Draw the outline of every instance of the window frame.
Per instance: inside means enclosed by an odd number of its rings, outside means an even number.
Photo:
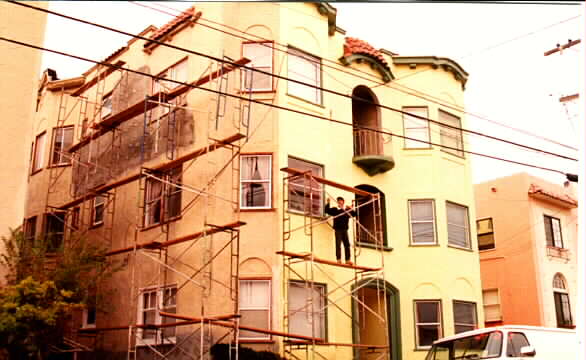
[[[74,141],[75,129],[74,125],[65,125],[67,126],[54,127],[52,133],[51,150],[51,154],[49,164],[50,167],[71,166],[71,157],[67,158],[66,156],[63,162],[63,156],[62,152],[66,152],[68,148],[72,146]],[[62,134],[60,137],[61,141],[61,150],[57,152],[56,149],[58,133],[60,130]],[[69,144],[65,147],[65,130],[70,131],[70,140]],[[56,155],[58,155],[58,160],[56,163]]]
[[[450,201],[446,200],[446,218],[448,245],[450,247],[466,250],[473,250],[472,245],[470,230],[470,217],[469,210],[468,206],[463,205]],[[465,231],[467,243],[466,247],[456,244],[450,242],[450,234],[449,227],[450,223],[448,219],[449,219],[448,212],[449,205],[460,207],[466,210],[466,226]],[[458,224],[450,224],[454,225],[458,226]]]
[[[552,286],[554,298],[554,306],[556,317],[556,324],[558,328],[573,328],[574,326],[573,318],[572,313],[572,309],[569,295],[569,291],[566,278],[560,273],[556,273],[553,278],[552,282]],[[567,314],[564,313],[564,305],[563,300],[566,299],[568,310]],[[556,286],[556,280],[560,280],[563,287]],[[560,313],[563,318],[560,320]],[[565,316],[568,315],[568,318]]]
[[[325,216],[324,208],[325,204],[325,186],[319,182],[321,200],[320,209],[318,214],[313,214],[313,203],[311,206],[309,213],[308,213],[303,210],[299,210],[291,208],[291,192],[289,188],[291,185],[291,181],[289,179],[287,189],[288,193],[287,197],[288,201],[287,212],[294,214],[314,217],[315,218],[324,218]],[[321,175],[316,175],[314,176],[325,177],[325,166],[322,164],[297,157],[288,155],[287,160],[287,167],[292,168],[289,164],[289,160],[291,159],[309,164],[321,168]],[[313,192],[315,189],[310,186],[310,190]],[[303,185],[304,191],[303,193],[305,194],[305,185]],[[300,186],[302,185],[294,184],[294,186]],[[301,168],[296,170],[302,170]],[[304,197],[304,203],[305,201],[305,195]]]
[[[113,105],[112,100],[113,100],[112,96],[112,92],[110,92],[103,96],[102,99],[100,111],[100,117],[102,121],[112,115],[113,111]]]
[[[426,124],[427,134],[427,138],[426,142],[421,142],[404,138],[403,145],[403,149],[407,150],[428,149],[432,149],[431,140],[431,136],[430,121],[424,120]],[[429,118],[429,106],[403,106],[401,110],[402,110],[403,130],[403,135],[406,137],[413,138],[408,134],[408,130],[417,129],[423,129],[422,127],[418,128],[407,128],[406,123],[407,118],[406,117],[412,115],[407,109],[425,109],[426,115],[423,117]],[[416,142],[421,145],[412,147],[407,145],[409,142]],[[417,120],[421,120],[422,119],[414,118]],[[409,113],[408,115],[404,113]]]
[[[446,111],[438,108],[438,119],[441,124],[439,125],[440,129],[440,150],[450,154],[461,158],[465,158],[464,145],[464,137],[462,127],[462,118]],[[444,147],[449,145],[444,144],[444,137],[450,137],[459,138],[458,145],[460,146],[460,150],[456,150],[449,148]],[[460,125],[455,125],[449,124],[443,121],[442,114],[457,119]],[[450,132],[454,132],[457,136],[450,135]],[[449,126],[451,126],[458,128],[456,129]]]
[[[407,203],[408,207],[409,232],[410,246],[434,246],[439,245],[437,233],[437,216],[435,208],[435,199],[408,199]],[[429,242],[423,243],[418,243],[413,241],[413,231],[412,227],[413,223],[411,207],[411,202],[424,202],[428,202],[427,201],[431,202],[433,217],[432,223],[433,227],[433,235],[434,241],[430,243]],[[417,223],[424,223],[424,221],[421,221]],[[430,221],[425,221],[426,224]]]
[[[476,302],[460,300],[452,300],[452,305],[454,325],[454,334],[458,334],[464,331],[459,332],[457,332],[456,327],[459,326],[472,326],[472,330],[478,329],[478,309],[477,304]],[[470,324],[466,323],[457,323],[456,320],[456,305],[472,305],[474,309],[474,320],[473,318],[474,323]],[[465,331],[469,331],[470,330],[465,330]]]
[[[477,236],[478,250],[481,251],[488,251],[496,249],[496,239],[494,235],[495,232],[494,227],[494,221],[492,217],[487,217],[485,218],[478,219],[476,220],[477,232]],[[492,243],[493,247],[491,248],[481,249],[480,241],[480,237],[486,235],[492,235]],[[486,220],[490,220],[491,227],[491,231],[481,234],[478,229],[479,229],[479,222],[484,221]]]
[[[515,354],[515,352],[509,353],[510,346],[508,345],[512,345],[510,335],[516,334],[517,335],[522,335],[524,339],[525,339],[527,344],[526,346],[530,346],[531,345],[529,341],[524,333],[519,331],[511,331],[507,333],[507,337],[505,353],[507,358],[511,358],[515,357],[515,358],[519,357],[520,354]],[[518,349],[520,352],[521,347]]]
[[[87,306],[83,308],[82,317],[82,324],[81,328],[83,329],[87,329],[96,328],[97,318],[97,310],[95,306]],[[90,311],[93,311],[94,315],[94,322],[92,323],[88,322]]]
[[[25,247],[30,248],[34,247],[37,230],[37,216],[35,215],[25,219],[23,223],[23,235],[25,243]]]
[[[302,79],[298,79],[291,76],[291,70],[289,58],[291,55],[319,65],[317,68],[318,73],[316,79],[317,84],[311,84],[316,87],[309,87],[311,89],[316,91],[315,99],[308,99],[299,94],[292,93],[289,86],[289,80],[287,83],[287,89],[286,93],[287,95],[306,102],[312,104],[322,107],[324,106],[323,91],[319,88],[323,87],[323,81],[322,58],[288,44],[287,51],[287,74],[288,78],[302,82],[309,83]],[[298,83],[294,83],[295,85],[308,87]]]
[[[499,322],[503,320],[500,292],[499,288],[490,288],[488,289],[484,289],[482,290],[483,302],[483,308],[485,316],[485,322]],[[486,314],[488,313],[486,310],[487,307],[492,307],[497,308],[498,306],[498,311],[499,315],[498,319],[487,319]],[[496,291],[496,297],[498,301],[495,303],[487,303],[485,299],[485,293],[489,292],[492,291]]]
[[[561,219],[556,217],[544,214],[544,221],[546,241],[546,247],[552,247],[558,249],[565,249],[563,241],[562,227],[561,223]],[[562,246],[557,246],[557,242],[555,238],[555,234],[554,229],[553,220],[557,220],[559,232],[559,244]],[[550,245],[547,238],[548,231],[551,231],[551,237],[552,241]],[[549,223],[549,228],[548,226]]]
[[[328,307],[326,306],[328,303],[328,295],[327,284],[318,282],[307,282],[311,284],[309,287],[313,289],[319,289],[320,293],[321,306],[321,310],[318,315],[319,316],[320,324],[323,329],[323,340],[328,341]],[[290,288],[292,284],[296,284],[295,286],[305,287],[303,285],[307,281],[293,280],[289,280],[288,284],[287,293],[287,315],[289,319],[288,324],[289,328],[286,330],[291,333],[290,327],[291,325],[291,317],[301,312],[305,314],[309,313],[309,310],[305,312],[298,310],[291,314],[290,303],[291,305],[290,294]],[[311,312],[312,322],[316,312]],[[311,337],[311,334],[297,334],[299,335],[303,335]],[[315,337],[320,338],[319,335]]]
[[[147,176],[145,182],[142,221],[143,229],[147,229],[161,225],[165,223],[179,219],[182,215],[182,199],[183,169],[183,165],[178,166],[152,175],[161,178],[163,181]],[[168,215],[168,211],[171,197],[178,194],[179,210],[179,214]],[[158,217],[151,222],[146,220],[151,220],[150,212],[151,207],[156,207],[158,202],[159,212]],[[156,198],[152,198],[150,194],[153,190],[154,184],[160,184],[160,195]]]
[[[240,155],[240,166],[239,191],[238,196],[239,202],[239,206],[241,210],[262,210],[273,209],[273,153],[244,153]],[[269,180],[244,180],[242,177],[243,172],[242,171],[243,167],[244,159],[251,157],[269,157]],[[243,206],[242,199],[243,183],[268,183],[268,191],[266,195],[268,198],[268,206]]]
[[[241,301],[238,302],[239,310],[240,315],[242,310],[258,310],[267,311],[267,330],[272,330],[272,308],[273,310],[272,301],[272,278],[249,278],[243,277],[239,279],[239,294],[242,290],[242,282],[262,282],[268,284],[266,296],[267,296],[267,308],[257,307],[242,308]],[[240,335],[242,333],[239,333],[239,341],[250,342],[262,342],[271,341],[273,335],[269,334],[256,333],[256,336],[248,337],[244,337]],[[240,323],[242,326],[242,319]]]
[[[248,78],[248,70],[244,68],[241,73],[242,79],[241,77],[240,88],[241,92],[246,93],[260,93],[275,92],[275,85],[274,76],[270,76],[270,88],[253,88],[249,89],[245,88],[245,84]],[[245,46],[249,46],[253,44],[271,44],[269,45],[259,45],[261,46],[269,48],[271,53],[270,67],[270,71],[262,70],[274,75],[275,61],[274,44],[274,40],[265,40],[263,41],[246,41],[242,42],[241,47],[241,57],[244,57],[245,49],[244,51]],[[253,59],[249,59],[252,61],[245,66],[251,67],[255,69],[260,68],[258,69],[266,68],[266,66],[252,66]],[[254,79],[254,75],[252,75],[253,81]],[[254,71],[251,72],[255,73]]]
[[[145,311],[150,311],[154,310],[155,320],[154,325],[162,325],[164,317],[159,314],[159,311],[164,311],[174,306],[176,312],[178,305],[178,287],[176,283],[171,284],[156,286],[152,286],[139,289],[138,305],[137,310],[137,323],[140,325],[144,325],[144,316]],[[139,328],[137,335],[137,346],[175,344],[177,339],[177,327],[174,327],[175,331],[175,335],[168,338],[163,338],[162,333],[166,328],[147,329],[155,333],[153,338],[144,338],[144,328]],[[175,288],[175,302],[173,306],[164,307],[164,302],[165,290]],[[144,309],[144,293],[155,293],[155,299],[156,303],[154,308]],[[174,318],[172,322],[177,322]],[[159,336],[161,340],[159,343]]]
[[[153,96],[165,88],[160,82],[164,82],[168,80],[176,81],[181,82],[188,82],[189,76],[189,65],[188,60],[189,56],[185,56],[166,68],[159,72],[152,80],[151,88]],[[177,66],[181,64],[185,62],[186,80],[177,80]],[[172,87],[165,91],[171,91],[176,88],[183,85],[171,81]],[[161,77],[161,80],[157,79]],[[169,76],[169,71],[171,73]],[[165,114],[168,112],[166,110]]]
[[[104,224],[104,211],[105,211],[108,200],[108,195],[98,194],[93,198],[92,203],[92,210],[91,214],[92,220],[92,227],[96,227]],[[100,203],[98,203],[97,198],[102,199]],[[98,208],[101,207],[101,211],[102,212],[98,213]],[[99,213],[101,217],[99,220],[97,219],[98,215]]]
[[[31,161],[31,170],[30,174],[33,175],[40,171],[44,168],[46,136],[47,131],[44,131],[35,136],[35,140],[33,143],[33,149]],[[40,145],[39,143],[39,139],[43,139]]]
[[[419,342],[419,331],[418,333],[419,326],[426,325],[433,325],[438,326],[438,339],[444,338],[443,323],[443,314],[442,299],[413,299],[413,306],[414,314],[415,348],[417,350],[426,350],[430,349],[433,345],[420,345]],[[438,323],[418,323],[418,318],[417,303],[438,303]]]
[[[63,245],[65,240],[65,236],[67,216],[65,211],[54,211],[56,212],[44,213],[43,236],[45,243],[47,253],[56,253]],[[63,228],[61,232],[49,233],[49,226],[52,221],[60,221]],[[59,243],[57,247],[53,247],[52,238],[49,236],[52,234],[60,234],[60,238]],[[57,214],[61,214],[63,219],[59,218]],[[57,220],[48,220],[52,218]]]

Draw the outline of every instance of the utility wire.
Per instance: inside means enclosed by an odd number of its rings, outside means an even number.
[[[258,104],[298,114],[352,127],[356,129],[361,129],[400,138],[411,140],[461,152],[511,163],[566,175],[566,173],[556,169],[548,168],[485,154],[470,151],[449,146],[421,140],[400,135],[378,129],[355,125],[339,120],[332,119],[322,116],[278,105],[265,103],[265,102],[215,90],[196,86],[191,84],[166,78],[108,63],[102,61],[98,61],[71,54],[34,45],[11,39],[0,37],[0,40],[15,44],[72,58],[113,68],[116,70],[120,70],[148,77],[158,80],[162,80],[189,87],[193,89],[197,89]],[[238,67],[244,67],[241,65],[235,65]]]
[[[90,25],[135,38],[151,42],[212,60],[240,67],[266,75],[289,81],[296,83],[339,96],[360,101],[364,103],[410,116],[445,127],[488,138],[496,141],[500,141],[508,144],[565,159],[574,161],[578,161],[578,159],[540,149],[525,145],[475,131],[443,123],[439,121],[413,114],[397,109],[354,96],[341,93],[336,91],[275,74],[258,69],[239,65],[232,61],[215,57],[210,55],[191,50],[177,46],[153,39],[130,33],[103,25],[48,10],[39,8],[23,3],[17,2],[10,0],[10,3],[26,7],[78,22]]]
[[[556,141],[530,132],[526,130],[516,128],[468,111],[459,106],[455,106],[433,96],[401,84],[395,83],[391,86],[382,82],[372,74],[363,71],[359,69],[353,69],[355,72],[349,72],[339,67],[340,64],[324,57],[323,61],[331,63],[337,66],[332,66],[324,64],[324,66],[351,76],[375,83],[379,86],[384,86],[390,89],[397,91],[435,103],[464,113],[471,116],[506,128],[527,135],[573,150],[578,151],[577,148]],[[198,25],[247,41],[255,41],[255,40],[204,24],[202,22],[207,22],[224,27],[237,32],[255,37],[261,45],[282,52],[287,53],[288,46],[260,36],[243,31],[229,25],[200,17],[197,23]],[[575,16],[544,27],[488,47],[483,49],[476,53],[470,53],[462,57],[463,58],[481,53],[534,34],[560,24],[579,18],[581,16]],[[142,2],[130,1],[135,5],[139,6],[172,16],[176,16],[182,11],[158,3],[157,6],[163,7],[175,11],[175,14],[140,3]],[[399,80],[431,70],[427,69],[408,74],[394,80]],[[367,78],[355,73],[356,72],[361,73],[371,78]],[[278,45],[284,49],[278,48],[270,43]],[[397,86],[403,87],[408,90],[397,88]]]

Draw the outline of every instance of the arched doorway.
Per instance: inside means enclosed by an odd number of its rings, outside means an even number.
[[[373,278],[366,278],[356,283],[352,288],[355,295],[352,299],[353,333],[353,343],[368,345],[387,345],[386,333],[388,334],[389,356],[385,359],[396,360],[401,360],[401,342],[400,311],[399,290],[389,283],[381,279]],[[358,360],[372,360],[381,358],[382,351],[355,347],[353,359]],[[385,318],[386,311],[386,321],[380,321]]]
[[[377,188],[370,185],[362,184],[355,187],[373,194],[379,194],[380,200],[378,204],[372,201],[372,197],[367,196],[363,196],[356,194],[355,199],[355,207],[357,207],[356,242],[360,245],[364,245],[379,248],[387,246],[386,213],[385,194]],[[376,241],[378,239],[382,240],[382,243],[377,244]]]
[[[383,151],[383,146],[382,136],[377,131],[368,130],[363,128],[367,128],[379,130],[381,128],[380,123],[380,114],[379,109],[376,105],[378,102],[373,92],[366,86],[360,85],[353,90],[352,97],[352,110],[354,130],[354,156],[377,155],[382,155]]]

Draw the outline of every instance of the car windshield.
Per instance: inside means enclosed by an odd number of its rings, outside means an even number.
[[[442,342],[433,345],[426,357],[426,360],[449,360],[472,359],[488,359],[500,356],[502,345],[502,333],[499,331],[495,331]]]

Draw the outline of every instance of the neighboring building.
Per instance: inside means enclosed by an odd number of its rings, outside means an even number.
[[[520,173],[475,185],[477,217],[477,226],[486,326],[506,324],[520,324],[553,327],[573,328],[575,324],[577,285],[577,201],[570,185],[562,187],[524,173]]]
[[[4,150],[0,152],[0,161],[3,175],[0,190],[0,197],[3,201],[0,205],[0,237],[9,236],[9,229],[16,229],[21,226],[24,213],[27,178],[30,151],[29,147],[31,132],[36,130],[33,127],[37,86],[42,53],[31,49],[13,45],[4,41],[0,41],[0,70],[2,77],[0,84],[0,107],[5,124],[0,135],[0,142]],[[46,13],[34,11],[5,2],[0,2],[0,13],[4,14],[0,23],[0,36],[32,44],[42,45],[44,40],[46,20]],[[5,282],[5,270],[0,266],[0,286]],[[47,8],[48,2],[33,2],[38,7]],[[4,252],[4,244],[0,241],[0,253]]]
[[[145,40],[133,39],[103,61],[159,77],[95,66],[78,78],[46,82],[37,119],[36,144],[46,141],[47,147],[34,146],[26,220],[39,225],[29,234],[51,234],[54,248],[66,244],[72,233],[82,233],[108,247],[110,257],[127,265],[108,284],[109,313],[88,309],[78,317],[78,342],[84,342],[82,335],[98,335],[86,344],[108,353],[110,360],[130,355],[199,359],[215,341],[228,342],[236,335],[235,326],[240,325],[239,342],[258,350],[271,350],[292,357],[358,358],[423,359],[427,348],[436,338],[479,327],[484,323],[473,195],[469,157],[465,152],[463,93],[468,74],[455,62],[447,58],[401,56],[349,37],[335,24],[336,10],[327,3],[203,3],[191,8],[161,28],[148,27],[140,35],[206,54],[244,63],[287,79],[245,70]],[[354,266],[335,263],[334,233],[322,215],[326,199],[339,196],[360,205],[356,224],[350,226]],[[231,25],[228,34],[203,25],[205,21]],[[354,96],[353,99],[294,82],[293,79]],[[191,82],[196,89],[172,81]],[[294,169],[311,172],[299,177]],[[402,110],[404,114],[375,104]]]

